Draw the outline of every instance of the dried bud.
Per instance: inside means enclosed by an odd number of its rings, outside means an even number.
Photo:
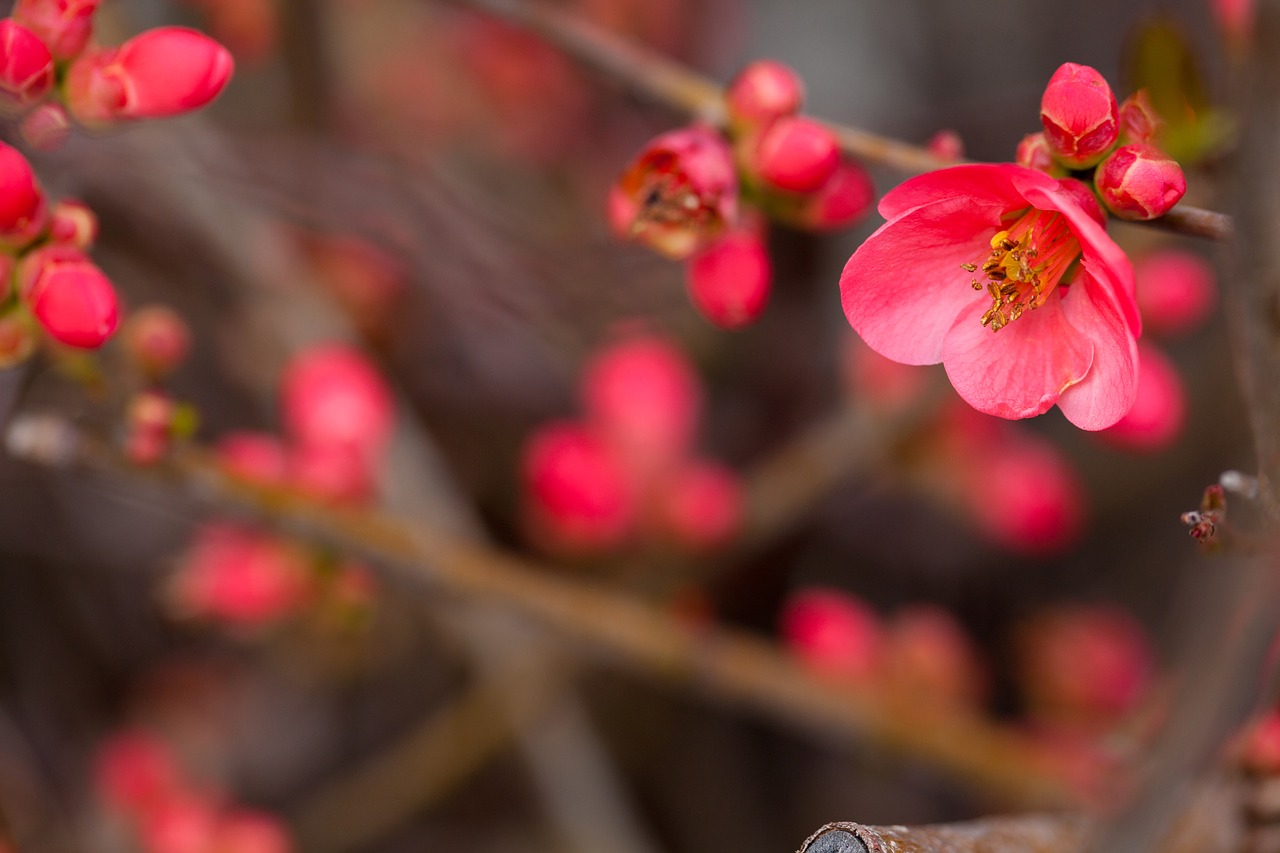
[[[796,113],[802,104],[804,92],[801,78],[789,65],[773,60],[761,60],[752,63],[742,70],[727,87],[725,98],[731,120],[736,124],[746,127],[758,127],[769,123],[778,118]]]
[[[123,341],[128,352],[142,371],[150,377],[158,379],[170,374],[184,361],[190,349],[191,337],[189,327],[179,314],[168,307],[157,305],[149,305],[134,311],[126,321],[123,333]]]
[[[883,632],[877,615],[862,601],[849,593],[834,589],[810,588],[791,595],[784,606],[781,618],[781,638],[793,655],[820,675],[853,680],[865,680],[876,674],[881,665],[883,646]]]
[[[1078,206],[1098,224],[1105,228],[1107,221],[1107,217],[1092,189],[1081,181],[1071,178],[1059,179],[1059,187],[1071,196]]]
[[[1201,256],[1188,251],[1176,249],[1162,249],[1139,260],[1134,267],[1137,299],[1145,330],[1162,335],[1174,336],[1187,333],[1200,325],[1214,308],[1217,297],[1217,282],[1212,266]]]
[[[91,209],[83,202],[72,199],[65,199],[56,203],[51,210],[48,228],[50,241],[69,244],[83,250],[89,249],[97,238],[99,227],[98,219]]]
[[[311,346],[295,355],[285,367],[280,389],[281,407],[286,432],[298,445],[351,447],[359,450],[371,464],[383,450],[390,437],[394,416],[394,407],[390,390],[374,366],[357,349],[341,344]]]
[[[610,192],[608,210],[611,226],[620,237],[639,241],[673,260],[686,258],[738,219],[738,187],[732,152],[718,132],[705,126],[695,125],[664,134],[653,140],[628,167]]]
[[[809,229],[823,231],[841,229],[852,225],[861,219],[873,208],[875,200],[875,188],[865,169],[856,160],[844,156],[830,178],[816,192],[804,197],[802,205],[795,218],[795,224]]]
[[[67,60],[76,56],[84,49],[92,33],[94,16],[99,0],[18,0],[13,8],[13,18],[36,35],[46,44],[54,59]]]
[[[726,329],[740,328],[754,321],[763,311],[771,288],[772,270],[767,251],[762,242],[756,235],[746,231],[735,231],[703,249],[690,260],[686,268],[686,279],[691,299],[701,314],[712,323]]]
[[[1021,166],[1055,175],[1063,174],[1063,169],[1056,161],[1046,139],[1045,134],[1042,132],[1026,135],[1018,145],[1015,154],[1015,162]]]
[[[680,546],[695,552],[707,551],[723,546],[738,533],[742,519],[742,493],[740,480],[731,470],[710,462],[692,462],[677,471],[663,483],[660,520],[666,533]]]
[[[935,157],[946,162],[958,162],[964,158],[964,146],[962,138],[956,131],[949,129],[943,129],[936,132],[926,143],[926,149]]]
[[[24,247],[42,232],[47,222],[48,208],[45,197],[27,160],[18,150],[0,142],[0,245],[16,248]]]
[[[92,349],[101,346],[115,332],[119,319],[118,300],[110,280],[80,250],[68,245],[50,244],[26,255],[19,264],[17,275],[20,297],[49,335],[58,342],[74,347]]]
[[[1185,390],[1177,369],[1164,353],[1153,346],[1139,342],[1139,370],[1137,395],[1131,410],[1115,424],[1099,433],[1105,439],[1128,449],[1147,452],[1164,450],[1174,443],[1180,435],[1185,422],[1186,412]]]
[[[0,106],[7,111],[21,111],[42,99],[51,90],[54,80],[54,64],[48,46],[35,34],[11,18],[0,19]]]
[[[60,103],[46,102],[38,105],[22,117],[19,126],[19,131],[23,139],[33,148],[40,151],[51,151],[63,146],[70,132],[71,120],[66,110]]]
[[[1133,220],[1149,220],[1164,215],[1181,199],[1186,189],[1186,182],[1180,165],[1157,147],[1144,144],[1132,144],[1119,147],[1099,165],[1095,174],[1095,184],[1102,200],[1109,210],[1121,218]]]
[[[1153,144],[1163,129],[1164,121],[1151,103],[1146,89],[1140,89],[1132,94],[1120,105],[1119,114],[1121,141],[1127,143],[1144,143]]]
[[[766,128],[753,145],[749,145],[748,165],[770,188],[801,194],[814,192],[830,179],[840,162],[839,144],[832,132],[820,123],[802,116],[786,116],[775,121]]]
[[[1041,101],[1041,119],[1047,144],[1057,160],[1074,170],[1096,164],[1116,142],[1119,134],[1118,104],[1110,87],[1100,73],[1091,67],[1065,62],[1049,80]]]

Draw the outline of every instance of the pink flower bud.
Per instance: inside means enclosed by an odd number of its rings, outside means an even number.
[[[118,325],[119,313],[117,297],[110,281],[78,248],[62,244],[50,244],[26,255],[19,264],[17,275],[20,296],[35,317],[53,339],[68,346],[90,349],[99,347],[111,337]]]
[[[1246,770],[1257,775],[1274,776],[1280,773],[1280,711],[1272,710],[1260,719],[1256,720],[1246,731],[1237,746],[1237,752],[1241,766]]]
[[[1119,116],[1121,140],[1127,143],[1144,143],[1153,144],[1163,129],[1164,121],[1151,103],[1146,89],[1140,89],[1131,95],[1120,105]]]
[[[969,495],[965,503],[979,527],[998,544],[1017,552],[1039,556],[1061,551],[1079,536],[1083,516],[1081,488],[1069,464],[1054,447],[1026,435],[1008,433],[1002,444],[971,458],[972,469],[966,478]]]
[[[783,641],[792,653],[811,669],[822,676],[855,680],[865,680],[875,675],[881,664],[883,645],[882,629],[875,613],[857,597],[839,590],[822,588],[809,588],[792,595],[785,603],[781,617],[781,633]]]
[[[199,532],[171,581],[170,600],[180,615],[218,620],[250,627],[261,626],[277,620],[296,610],[308,599],[311,589],[309,565],[304,555],[293,546],[268,535],[234,525],[224,523],[206,526]]]
[[[1119,134],[1118,104],[1110,87],[1100,73],[1091,67],[1065,62],[1049,80],[1041,101],[1041,118],[1047,144],[1058,161],[1071,168],[1083,168],[1097,163],[1116,142]]]
[[[712,323],[726,329],[740,328],[754,321],[763,311],[771,288],[772,270],[767,251],[761,240],[749,231],[733,231],[697,253],[686,265],[686,279],[691,299],[701,314]]]
[[[202,107],[214,99],[230,80],[234,65],[231,55],[224,47],[198,31],[180,27],[162,27],[144,32],[114,49],[88,51],[69,67],[66,84],[67,105],[75,118],[85,124],[94,125],[116,121],[174,116]]]
[[[0,19],[0,105],[7,110],[20,111],[42,99],[52,88],[54,77],[53,59],[48,47],[38,36],[11,18]]]
[[[946,162],[958,162],[964,158],[964,146],[962,138],[956,131],[949,129],[943,129],[936,132],[926,143],[926,149],[935,157]]]
[[[665,530],[676,543],[692,551],[708,551],[722,546],[738,533],[742,519],[742,497],[740,480],[731,470],[710,462],[693,462],[675,472],[663,485],[663,498],[661,504],[661,521]]]
[[[587,419],[600,437],[617,449],[618,459],[635,478],[646,482],[669,468],[685,455],[691,445],[702,408],[702,391],[699,379],[685,355],[668,340],[654,336],[641,336],[611,345],[594,354],[583,368],[580,386],[580,395]]]
[[[36,35],[46,44],[54,59],[67,60],[76,56],[84,49],[92,33],[94,16],[99,0],[17,0],[13,10],[13,18]]]
[[[269,814],[239,808],[224,815],[219,820],[214,834],[213,853],[290,853],[294,848],[288,834],[279,818]]]
[[[1056,161],[1046,139],[1045,134],[1041,132],[1025,136],[1016,148],[1015,161],[1020,166],[1051,174],[1058,175],[1063,174],[1063,169]]]
[[[874,186],[865,169],[855,160],[844,156],[830,178],[820,189],[804,198],[795,223],[809,229],[822,231],[841,229],[852,225],[864,217],[873,207],[876,199]]]
[[[1133,220],[1150,220],[1167,213],[1182,197],[1186,189],[1185,177],[1179,164],[1158,148],[1144,144],[1132,144],[1119,147],[1099,165],[1095,173],[1095,184],[1102,200],[1109,210],[1121,218]]]
[[[759,60],[748,65],[731,81],[726,91],[726,103],[731,119],[736,123],[745,126],[762,126],[778,118],[796,113],[802,104],[804,94],[802,81],[797,73],[789,65],[773,60]]]
[[[632,532],[636,517],[636,496],[614,450],[582,425],[568,422],[556,422],[542,427],[529,437],[523,449],[521,466],[526,516],[534,534],[548,548],[578,553],[597,552],[619,546]]]
[[[1137,396],[1131,410],[1115,424],[1099,433],[1108,441],[1131,450],[1152,452],[1166,449],[1177,440],[1185,423],[1186,411],[1185,389],[1178,371],[1166,355],[1154,346],[1139,341],[1139,376]]]
[[[1252,42],[1256,12],[1255,8],[1256,0],[1210,0],[1209,7],[1219,28],[1233,50],[1239,52],[1245,48]]]
[[[164,393],[153,390],[139,392],[130,400],[126,412],[126,423],[127,431],[125,443],[126,456],[136,465],[150,465],[160,460],[170,449],[177,408],[173,399]]]
[[[840,161],[840,151],[838,141],[830,130],[816,121],[800,116],[786,116],[775,121],[764,130],[750,152],[749,164],[764,182],[773,188],[796,193],[810,193],[819,189],[834,173]]]
[[[85,203],[72,199],[65,199],[53,205],[48,226],[48,234],[51,241],[69,244],[83,250],[87,250],[97,238],[99,226],[97,217]]]
[[[640,241],[661,254],[674,259],[684,259],[738,218],[738,185],[732,153],[721,135],[712,128],[695,125],[663,134],[651,141],[630,165],[610,191],[608,213],[613,230],[622,238]]]
[[[294,356],[285,368],[280,390],[282,414],[287,434],[300,445],[345,446],[359,449],[370,461],[385,448],[393,426],[394,406],[390,390],[374,366],[357,349],[341,344],[311,346]]]
[[[1187,251],[1175,249],[1163,249],[1141,258],[1134,266],[1138,303],[1145,330],[1162,335],[1173,336],[1187,333],[1200,325],[1214,308],[1217,297],[1217,285],[1213,267],[1201,256]]]
[[[183,791],[182,794],[164,802],[140,816],[138,831],[142,849],[149,853],[207,853],[211,851],[218,822],[218,806],[211,798]]]
[[[288,468],[286,449],[278,437],[270,434],[247,431],[236,431],[223,436],[215,446],[215,455],[224,472],[230,476],[264,486],[281,486],[286,482]]]
[[[890,687],[902,701],[913,701],[943,712],[975,707],[982,701],[986,692],[986,673],[977,652],[963,627],[951,614],[939,607],[927,605],[906,607],[894,615],[885,634],[885,671]]]
[[[1105,228],[1107,221],[1106,215],[1092,190],[1081,181],[1071,178],[1059,179],[1059,187],[1068,193],[1081,209],[1099,225]]]
[[[71,120],[66,110],[60,103],[46,102],[38,105],[22,117],[19,126],[19,131],[23,139],[33,148],[40,151],[52,151],[62,146],[70,134]]]
[[[320,501],[357,504],[368,501],[375,492],[376,473],[367,456],[359,447],[337,444],[306,444],[291,449],[288,455],[288,479],[291,486],[301,493]]]
[[[94,781],[98,795],[111,807],[131,816],[138,816],[164,801],[171,799],[182,787],[181,775],[172,752],[167,743],[144,731],[137,730],[115,733],[99,747],[94,763]]]
[[[168,307],[157,305],[148,305],[130,314],[125,323],[122,338],[128,353],[143,372],[153,378],[161,378],[170,374],[184,361],[190,349],[191,339],[189,327],[180,315]]]
[[[44,194],[36,180],[34,172],[25,157],[13,147],[0,143],[0,244],[16,248],[24,246],[36,237],[44,229],[48,215],[48,207]]]

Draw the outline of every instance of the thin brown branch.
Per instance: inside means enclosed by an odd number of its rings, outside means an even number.
[[[584,64],[621,83],[639,95],[699,119],[719,125],[725,124],[724,89],[712,80],[637,43],[598,28],[587,21],[536,0],[450,0],[461,5],[488,12],[534,32]],[[875,134],[865,130],[831,122],[823,122],[836,134],[844,152],[913,175],[955,165],[954,161],[940,159],[925,148]],[[1232,236],[1232,222],[1226,214],[1181,204],[1169,214],[1142,224],[1185,235],[1225,241]]]

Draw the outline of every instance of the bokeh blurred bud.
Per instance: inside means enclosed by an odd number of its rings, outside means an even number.
[[[1137,299],[1145,330],[1160,335],[1173,336],[1188,333],[1204,322],[1215,306],[1217,298],[1217,283],[1212,265],[1202,256],[1185,250],[1175,249],[1161,249],[1138,260],[1134,265]]]
[[[207,526],[198,532],[190,548],[183,558],[169,588],[170,602],[179,615],[210,619],[248,627],[263,626],[292,613],[308,599],[311,589],[309,565],[304,555],[294,546],[263,533],[226,523]]]
[[[394,406],[390,390],[380,374],[366,357],[354,348],[340,343],[311,346],[295,355],[285,367],[280,390],[282,416],[287,434],[300,445],[353,447],[361,451],[370,463],[381,453],[390,437],[394,416]]]
[[[122,336],[126,350],[141,370],[152,379],[166,377],[180,366],[188,354],[191,342],[191,335],[187,322],[175,311],[162,305],[149,305],[132,312],[126,319]]]
[[[900,700],[915,702],[919,707],[930,708],[944,713],[976,708],[986,695],[987,676],[979,655],[963,626],[947,610],[931,605],[914,605],[894,613],[885,632],[885,671],[890,689],[896,692]]]
[[[16,248],[26,245],[42,231],[47,223],[48,207],[45,197],[27,160],[18,150],[0,142],[0,244]]]
[[[771,123],[749,147],[748,167],[772,188],[795,193],[810,193],[819,189],[834,173],[840,161],[839,145],[832,131],[814,120],[801,116],[786,116]]]
[[[1041,132],[1025,136],[1017,146],[1015,154],[1015,162],[1022,166],[1051,174],[1062,174],[1062,169],[1054,158],[1046,139],[1045,134]]]
[[[33,148],[40,151],[52,151],[60,147],[70,134],[71,120],[66,110],[60,103],[46,102],[38,105],[23,116],[19,124],[19,131],[23,139]]]
[[[736,124],[746,127],[758,127],[769,123],[778,118],[796,113],[802,104],[804,95],[803,84],[799,76],[789,65],[773,60],[759,60],[748,65],[732,80],[727,88],[725,98],[731,120]]]
[[[962,138],[955,130],[943,129],[936,132],[927,142],[925,148],[935,157],[946,162],[958,162],[964,158],[964,146]]]
[[[99,347],[109,339],[116,330],[119,320],[118,299],[110,281],[78,248],[63,244],[51,244],[31,252],[21,260],[17,272],[20,297],[51,338],[68,346],[90,349]]]
[[[1095,173],[1095,184],[1102,200],[1108,209],[1121,218],[1133,220],[1147,220],[1156,218],[1168,212],[1184,195],[1186,188],[1185,176],[1178,163],[1162,151],[1154,146],[1139,143],[1122,146],[1109,155],[1098,167]]]
[[[221,437],[215,445],[214,453],[223,471],[230,476],[264,486],[281,486],[286,482],[288,470],[287,451],[280,439],[272,434],[247,431],[235,431]]]
[[[340,444],[306,444],[288,449],[288,482],[296,490],[316,500],[338,503],[363,503],[374,495],[376,474],[367,456],[359,447]]]
[[[1100,73],[1091,67],[1072,63],[1063,63],[1050,79],[1042,96],[1041,119],[1047,144],[1056,159],[1073,170],[1096,164],[1116,142],[1119,134],[1119,106],[1110,87]]]
[[[1219,28],[1231,49],[1237,53],[1243,50],[1252,43],[1256,13],[1256,0],[1209,0],[1209,7]]]
[[[1093,219],[1096,223],[1105,228],[1107,221],[1107,216],[1091,188],[1081,181],[1071,178],[1059,179],[1059,187],[1070,195],[1080,208]]]
[[[211,853],[290,853],[294,848],[282,821],[278,818],[267,813],[243,809],[236,809],[221,816],[217,823]]]
[[[98,796],[111,807],[130,816],[137,816],[172,797],[182,786],[181,777],[170,747],[156,736],[141,730],[129,730],[112,735],[98,749],[94,762],[94,781]]]
[[[1150,101],[1146,88],[1133,92],[1120,106],[1119,117],[1122,141],[1128,143],[1143,143],[1154,144],[1163,128],[1163,120]]]
[[[1273,710],[1251,724],[1238,741],[1237,752],[1241,766],[1247,771],[1259,775],[1272,776],[1280,774],[1280,711]]]
[[[158,461],[170,450],[178,408],[173,399],[166,394],[155,390],[147,390],[134,395],[127,404],[126,419],[125,455],[136,465],[149,465]]]
[[[823,676],[856,680],[866,680],[876,675],[881,665],[884,639],[881,624],[875,613],[858,598],[841,590],[822,588],[808,588],[791,595],[784,605],[780,622],[782,639],[792,654],[817,673]]]
[[[686,268],[686,282],[692,302],[702,315],[713,324],[728,329],[740,328],[754,321],[763,311],[771,289],[772,269],[767,251],[761,239],[750,231],[732,231],[691,257]]]
[[[742,520],[742,492],[740,480],[734,472],[720,465],[708,462],[694,461],[677,470],[663,483],[660,504],[661,522],[666,533],[680,546],[695,552],[712,550],[724,545],[738,533]]]
[[[965,478],[968,495],[966,504],[976,523],[991,539],[1010,550],[1031,555],[1045,555],[1059,552],[1074,541],[1080,532],[1083,512],[1082,490],[1068,462],[1054,447],[1029,436],[1010,433],[1001,445],[971,460],[972,466]]]
[[[1112,426],[1097,433],[1106,440],[1129,450],[1152,452],[1166,449],[1177,440],[1185,423],[1186,405],[1184,385],[1177,369],[1162,351],[1141,340],[1138,345],[1139,361],[1139,379],[1136,399],[1130,411]]]
[[[164,802],[142,814],[137,824],[142,849],[148,853],[202,853],[213,850],[218,820],[218,804],[209,798],[189,791]]]
[[[840,229],[853,225],[873,209],[875,201],[875,188],[868,174],[859,162],[849,157],[843,157],[830,178],[815,192],[805,197],[796,217],[796,225],[819,231]]]
[[[738,186],[732,152],[718,130],[700,125],[695,125],[666,133],[652,140],[628,167],[611,190],[608,202],[609,220],[617,236],[641,242],[663,255],[675,259],[686,258],[738,219]]]
[[[521,466],[526,517],[534,536],[551,549],[579,553],[597,552],[618,546],[631,534],[636,519],[637,501],[629,481],[612,448],[582,425],[568,422],[555,422],[543,426],[529,437],[523,449]]]
[[[54,69],[53,58],[48,47],[37,35],[11,18],[0,19],[0,107],[7,111],[21,111],[43,98],[51,90],[54,80]]]
[[[67,243],[83,250],[90,248],[98,236],[99,224],[96,215],[84,202],[72,199],[64,199],[53,205],[50,215],[48,227],[49,239],[54,242]]]
[[[59,60],[68,60],[80,53],[86,46],[93,30],[93,17],[100,0],[17,0],[13,8],[13,19],[28,29],[43,41],[53,58]]]

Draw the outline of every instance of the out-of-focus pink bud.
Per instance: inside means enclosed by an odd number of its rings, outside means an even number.
[[[353,447],[361,450],[370,462],[385,448],[393,426],[394,406],[390,390],[371,362],[356,349],[341,344],[311,346],[293,357],[285,368],[280,391],[282,414],[287,433],[300,445]]]
[[[1121,140],[1127,143],[1143,143],[1154,144],[1163,129],[1164,121],[1151,103],[1146,89],[1140,89],[1128,97],[1120,106],[1119,113]]]
[[[636,520],[637,500],[632,487],[613,449],[582,425],[569,422],[557,422],[542,426],[525,442],[521,464],[527,519],[535,536],[552,549],[583,553],[597,552],[618,546],[631,534]]]
[[[305,444],[289,450],[288,457],[288,481],[293,488],[317,500],[339,503],[363,503],[374,495],[376,474],[366,454],[358,447],[340,444]]]
[[[256,627],[275,621],[294,611],[308,600],[311,589],[308,560],[293,546],[268,535],[229,524],[209,525],[200,531],[183,559],[170,587],[171,602],[181,615],[219,620],[232,624]]]
[[[99,747],[94,763],[94,776],[97,793],[110,807],[135,817],[172,798],[183,786],[181,775],[169,746],[157,737],[141,730],[130,730],[113,735]]]
[[[222,436],[215,445],[215,455],[224,472],[231,476],[261,485],[278,487],[285,484],[288,474],[287,452],[279,438],[271,434],[246,431],[237,431]]]
[[[926,143],[926,148],[934,157],[947,162],[958,162],[964,158],[964,145],[959,133],[951,129],[943,129],[936,132]]]
[[[162,305],[148,305],[131,313],[125,323],[122,336],[125,347],[140,369],[150,377],[159,378],[169,375],[184,361],[190,349],[191,337],[188,325],[176,311]]]
[[[152,389],[136,394],[129,402],[126,413],[127,434],[125,444],[126,456],[136,465],[149,465],[158,461],[170,450],[176,414],[178,410],[174,400],[166,394]]]
[[[986,673],[978,654],[965,630],[951,614],[939,607],[928,605],[915,605],[895,613],[885,632],[885,671],[890,687],[900,698],[944,713],[973,708],[981,703],[986,693]]]
[[[726,91],[726,104],[731,118],[735,123],[748,127],[762,126],[778,118],[796,113],[802,104],[804,95],[803,84],[799,76],[789,65],[773,60],[759,60],[748,65],[731,81]]]
[[[1231,47],[1238,53],[1252,43],[1255,18],[1255,0],[1211,0],[1208,4],[1218,26]]]
[[[48,46],[34,33],[11,18],[0,19],[0,107],[13,111],[21,111],[43,98],[51,90],[54,80],[54,70],[53,59]]]
[[[230,80],[234,66],[233,58],[224,47],[200,32],[182,27],[162,27],[147,31],[113,49],[87,51],[69,67],[66,83],[67,106],[76,119],[87,125],[97,125],[115,121],[166,117],[182,114],[204,106],[215,98]]]
[[[1150,686],[1153,665],[1151,649],[1140,623],[1120,607],[1105,605],[1081,606],[1053,610],[1036,617],[1019,632],[1019,671],[1031,712],[1038,717],[1092,728],[1112,724],[1118,717],[1137,708]]]
[[[118,299],[110,281],[78,248],[63,244],[51,244],[31,252],[21,260],[17,272],[19,295],[46,332],[56,341],[73,347],[90,349],[99,347],[113,335],[119,322]]]
[[[1171,336],[1187,333],[1200,325],[1214,308],[1217,297],[1217,284],[1213,268],[1202,256],[1180,249],[1161,249],[1142,258],[1134,266],[1138,303],[1145,331]]]
[[[839,590],[823,588],[807,588],[791,596],[784,605],[780,623],[782,638],[789,650],[807,666],[822,676],[865,681],[877,674],[882,662],[883,632],[876,614],[857,597]]]
[[[1059,179],[1059,187],[1070,195],[1080,208],[1093,219],[1096,223],[1105,228],[1107,221],[1107,216],[1094,193],[1088,186],[1081,181],[1071,178]]]
[[[1041,119],[1047,144],[1058,161],[1073,169],[1086,167],[1097,163],[1116,142],[1119,134],[1119,113],[1117,101],[1110,87],[1100,73],[1091,67],[1065,62],[1049,80],[1041,101]]]
[[[889,359],[873,350],[855,334],[848,334],[844,340],[842,367],[847,388],[853,393],[858,401],[886,411],[899,411],[918,398],[927,385],[930,373],[927,368],[915,365],[907,365]]]
[[[243,809],[238,809],[223,815],[217,823],[211,853],[290,853],[294,848],[281,820],[271,814]]]
[[[72,199],[65,199],[56,203],[51,210],[48,228],[49,238],[54,242],[67,243],[86,251],[97,238],[99,227],[98,219],[91,209],[83,202]]]
[[[1003,443],[977,458],[971,458],[972,467],[965,478],[968,495],[966,505],[979,527],[997,543],[1012,550],[1032,555],[1044,555],[1061,551],[1078,536],[1082,522],[1082,490],[1069,464],[1054,447],[1026,435],[1010,433]]]
[[[1241,767],[1254,774],[1271,776],[1280,774],[1280,711],[1272,710],[1260,719],[1256,720],[1246,731],[1236,747]]]
[[[13,147],[0,143],[0,244],[16,248],[26,245],[43,230],[47,221],[48,207],[44,194],[37,182],[33,170],[24,156]]]
[[[754,321],[763,311],[771,289],[772,269],[767,251],[760,238],[748,231],[733,231],[691,257],[686,268],[686,280],[691,300],[702,315],[715,325],[728,329],[740,328]]]
[[[23,139],[33,148],[40,151],[51,151],[60,148],[70,134],[71,120],[66,110],[60,103],[46,102],[38,105],[23,116],[19,124],[19,131]]]
[[[183,795],[164,802],[140,816],[138,831],[142,848],[147,853],[211,853],[218,824],[218,805],[210,798],[188,792]]]
[[[742,519],[742,497],[740,480],[731,470],[710,462],[693,462],[676,471],[664,484],[660,508],[662,525],[674,541],[691,551],[706,551],[722,546],[738,533]]]
[[[702,408],[702,391],[698,377],[684,353],[668,340],[655,336],[641,336],[608,346],[595,353],[584,366],[580,386],[580,395],[587,419],[601,438],[616,448],[619,461],[637,478],[645,481],[668,469],[686,454],[692,442]]]
[[[17,0],[13,8],[13,18],[42,40],[56,60],[68,60],[80,53],[86,46],[93,30],[93,19],[99,0]]]
[[[0,314],[0,369],[10,367],[28,359],[34,351],[38,338],[38,333],[36,325],[28,312],[19,308]]]
[[[1095,184],[1103,202],[1109,210],[1121,218],[1133,220],[1150,220],[1167,213],[1184,195],[1186,188],[1185,176],[1178,163],[1158,148],[1144,144],[1132,144],[1119,147],[1099,165],[1095,173]]]
[[[217,40],[227,46],[238,61],[251,65],[260,64],[275,52],[278,40],[280,11],[275,3],[265,0],[193,0],[204,14],[208,30]]]
[[[875,187],[866,171],[858,161],[844,156],[829,180],[817,191],[805,197],[795,223],[809,229],[822,231],[841,229],[852,225],[861,219],[873,208],[875,200]]]
[[[1026,135],[1017,146],[1015,154],[1015,162],[1022,166],[1051,174],[1059,175],[1063,173],[1062,167],[1056,162],[1043,132]]]
[[[792,193],[810,193],[816,191],[832,176],[840,162],[840,151],[838,141],[830,130],[816,121],[802,116],[785,116],[769,125],[750,148],[748,164],[768,186]]]
[[[611,226],[620,237],[640,241],[661,254],[674,259],[683,259],[714,238],[726,227],[735,223],[738,216],[738,185],[732,153],[722,136],[714,129],[699,124],[663,134],[652,141],[628,167],[610,192],[608,210]]]
[[[305,248],[319,279],[335,296],[360,324],[361,328],[373,334],[385,334],[385,328],[406,288],[407,270],[402,262],[368,240],[346,234],[328,234],[306,241]]]
[[[1139,342],[1139,376],[1137,396],[1131,410],[1114,425],[1097,433],[1108,441],[1131,450],[1154,452],[1168,448],[1180,435],[1185,422],[1186,409],[1185,392],[1181,378],[1176,368],[1161,350],[1144,342]]]

